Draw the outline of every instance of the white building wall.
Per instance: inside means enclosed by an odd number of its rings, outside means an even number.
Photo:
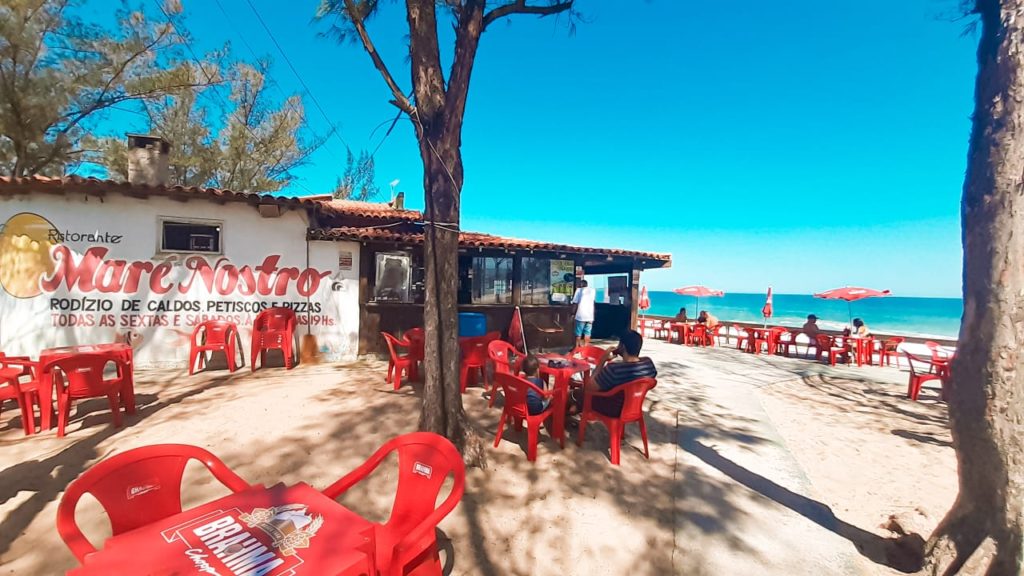
[[[346,242],[309,242],[307,264],[306,215],[304,211],[286,211],[279,217],[265,218],[251,205],[233,202],[222,205],[199,199],[183,202],[160,197],[136,198],[114,193],[102,197],[79,194],[55,195],[37,193],[0,198],[0,271],[0,350],[9,355],[37,356],[44,347],[124,341],[135,346],[138,366],[187,366],[190,337],[196,324],[206,319],[228,319],[239,325],[247,363],[252,321],[259,309],[271,305],[296,307],[301,336],[312,332],[326,361],[354,359],[358,349],[358,244]],[[160,253],[160,218],[221,220],[222,255],[208,255]],[[315,291],[300,289],[300,280]]]

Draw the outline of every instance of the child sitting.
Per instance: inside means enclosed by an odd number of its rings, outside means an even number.
[[[532,355],[527,355],[524,359],[521,366],[525,379],[543,390],[546,386],[544,381],[539,376],[539,370],[540,364],[538,359]],[[531,415],[539,414],[546,410],[550,402],[550,398],[544,397],[531,388],[527,390],[527,403],[528,413]]]

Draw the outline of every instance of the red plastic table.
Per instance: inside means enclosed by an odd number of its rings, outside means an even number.
[[[677,334],[679,339],[679,344],[686,344],[690,333],[693,327],[692,324],[680,322],[672,322],[669,337],[670,344],[672,340],[672,334],[673,332]]]
[[[583,359],[570,358],[566,356],[557,354],[538,354],[537,357],[540,362],[540,374],[554,379],[552,389],[556,392],[553,396],[554,411],[552,419],[552,435],[559,439],[564,438],[565,416],[570,381],[573,375],[579,373],[588,373],[592,368],[591,364]],[[553,367],[548,365],[548,360],[563,360],[569,363],[563,367]]]
[[[282,483],[268,488],[257,486],[108,539],[102,549],[87,556],[82,566],[68,572],[67,576],[131,575],[148,576],[177,576],[211,574],[229,575],[258,574],[265,576],[315,575],[320,576],[355,576],[369,573],[373,544],[371,523],[304,483],[286,487]]]
[[[136,410],[133,373],[133,352],[130,345],[123,343],[110,343],[106,344],[69,346],[46,349],[40,352],[39,363],[44,373],[40,374],[39,395],[41,418],[41,430],[47,430],[53,428],[53,394],[52,377],[46,368],[48,363],[81,354],[100,354],[107,355],[125,370],[122,404],[128,414],[133,414]]]
[[[854,359],[859,367],[864,364],[873,365],[874,341],[873,337],[860,337],[852,336],[848,339],[852,344]],[[853,362],[848,362],[852,365]]]

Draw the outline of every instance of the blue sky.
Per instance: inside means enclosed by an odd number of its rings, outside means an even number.
[[[679,0],[628,2],[578,0],[586,19],[571,37],[557,20],[520,17],[486,31],[474,70],[463,140],[466,179],[462,201],[463,229],[584,245],[671,252],[672,269],[645,273],[644,281],[654,291],[698,282],[733,292],[762,292],[769,284],[779,293],[808,293],[848,284],[885,288],[904,296],[959,296],[961,287],[959,205],[972,107],[975,36],[963,34],[966,22],[953,20],[958,0],[863,0],[852,4],[815,0],[702,2]],[[355,149],[377,147],[386,128],[373,129],[395,115],[388,92],[361,47],[318,37],[326,26],[311,22],[316,0],[252,1],[348,144]],[[230,42],[236,57],[252,59],[242,40],[274,58],[273,79],[288,94],[303,90],[244,0],[219,0],[232,16],[227,19],[212,0],[183,0],[188,26],[200,51]],[[376,153],[377,178],[387,201],[388,182],[397,178],[410,206],[422,207],[422,170],[411,128],[402,122]],[[403,88],[409,87],[401,3],[388,4],[369,30]],[[343,144],[333,138],[296,172],[302,181],[290,192],[329,192],[343,168]],[[315,131],[327,132],[327,123],[306,96],[307,116]],[[85,10],[101,13],[115,2],[93,0]]]

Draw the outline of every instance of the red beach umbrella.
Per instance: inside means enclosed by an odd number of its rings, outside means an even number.
[[[651,305],[650,299],[648,293],[646,286],[642,286],[640,292],[638,305],[638,309],[645,311],[649,309]]]
[[[714,290],[702,285],[695,285],[678,288],[673,291],[677,294],[687,296],[694,296],[697,302],[696,306],[699,307],[699,297],[719,297],[724,296],[724,292],[720,290]]]
[[[848,311],[852,322],[852,310],[850,302],[866,298],[890,296],[890,290],[876,290],[868,288],[847,286],[833,289],[820,293],[814,294],[814,298],[845,300],[848,304]]]
[[[767,293],[766,302],[762,309],[762,314],[765,320],[765,327],[767,326],[767,322],[769,318],[773,316],[772,292],[772,288],[769,286]]]

